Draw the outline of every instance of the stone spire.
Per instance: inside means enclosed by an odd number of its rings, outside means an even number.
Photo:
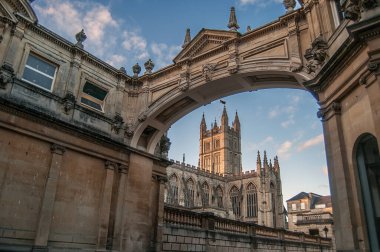
[[[213,128],[217,128],[218,127],[217,122],[215,117],[214,124]]]
[[[190,29],[188,28],[187,27],[186,32],[184,42],[182,46],[182,48],[186,47],[190,42],[191,40]]]
[[[207,127],[204,114],[203,112],[201,123],[200,126],[200,130],[201,136],[207,131]]]
[[[261,176],[261,160],[260,153],[258,150],[257,155],[257,164],[256,171],[259,176]]]
[[[280,174],[280,168],[278,158],[278,156],[275,156],[274,159],[274,164],[273,168],[275,173],[278,175]]]
[[[237,111],[236,110],[235,117],[233,124],[233,128],[236,130],[234,131],[240,131],[240,123]]]
[[[221,119],[221,125],[222,129],[228,129],[228,117],[226,109],[226,108],[225,104],[224,107]]]
[[[265,150],[264,151],[264,158],[263,163],[264,171],[264,175],[268,174],[269,170],[269,166],[267,158],[267,154]]]
[[[235,8],[233,7],[231,7],[230,11],[229,22],[227,26],[228,27],[230,31],[236,31],[240,28],[237,22],[237,20],[235,12]]]

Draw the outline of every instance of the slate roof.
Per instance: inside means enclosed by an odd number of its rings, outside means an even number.
[[[300,192],[300,193],[288,200],[287,201],[287,202],[290,201],[298,200],[303,199],[310,196],[309,195],[309,194],[305,192]]]

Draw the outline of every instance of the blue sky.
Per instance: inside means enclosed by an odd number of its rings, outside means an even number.
[[[230,6],[235,6],[240,32],[244,33],[248,24],[254,29],[272,21],[286,13],[281,0],[112,0],[105,1],[72,0],[36,0],[32,5],[39,19],[40,24],[52,30],[70,41],[75,42],[75,34],[84,28],[87,38],[84,44],[86,50],[117,68],[124,66],[131,75],[131,68],[137,61],[142,66],[149,57],[156,65],[155,70],[172,63],[172,59],[178,54],[184,39],[186,28],[190,28],[192,38],[203,28],[227,30],[227,26]],[[312,192],[325,195],[330,194],[329,190],[321,122],[316,116],[318,106],[315,99],[306,91],[290,89],[269,89],[239,94],[224,98],[231,123],[237,109],[242,126],[242,148],[243,170],[255,169],[257,151],[267,150],[270,157],[279,156],[283,186],[284,201],[301,191]],[[198,164],[199,138],[199,125],[203,111],[209,128],[216,117],[218,123],[223,107],[219,100],[192,112],[173,125],[169,131],[172,144],[169,157],[178,160],[182,160],[182,155],[186,152],[186,162],[193,165]]]

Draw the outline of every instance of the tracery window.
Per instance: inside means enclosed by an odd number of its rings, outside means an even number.
[[[230,197],[232,205],[233,213],[234,213],[236,217],[240,217],[241,213],[240,205],[240,201],[239,196],[240,198],[240,193],[239,189],[235,186],[230,190]]]
[[[204,192],[204,197],[202,199],[202,204],[204,207],[209,205],[209,187],[207,183],[208,182],[204,182],[202,186],[203,194]]]
[[[250,183],[247,188],[247,217],[257,217],[258,210],[257,193],[256,187],[251,183]]]

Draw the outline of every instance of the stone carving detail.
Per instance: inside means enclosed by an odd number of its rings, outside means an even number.
[[[293,72],[300,72],[303,68],[302,64],[297,62],[291,62],[290,65],[290,71]]]
[[[105,163],[105,167],[106,169],[110,169],[113,170],[118,168],[116,163],[108,160],[106,160]]]
[[[124,121],[120,114],[116,113],[116,115],[114,117],[112,124],[112,130],[114,130],[118,135],[119,131],[123,128]]]
[[[151,59],[150,59],[144,63],[144,64],[145,70],[146,68],[145,74],[151,74],[153,69],[155,65]]]
[[[125,129],[125,134],[128,138],[132,138],[134,134],[135,128],[135,126],[131,123],[127,123]]]
[[[159,154],[162,158],[166,158],[168,157],[168,153],[170,149],[171,144],[170,140],[167,136],[167,134],[164,134],[161,138],[159,142]]]
[[[4,63],[4,64],[0,69],[0,89],[5,89],[7,85],[7,84],[13,82],[14,75],[14,71],[13,67],[9,64],[8,63]]]
[[[331,107],[333,111],[337,114],[340,114],[341,112],[341,104],[337,102],[333,102]]]
[[[190,73],[187,71],[180,73],[179,88],[182,92],[184,92],[188,90],[190,86]]]
[[[128,165],[120,164],[119,167],[119,172],[122,173],[127,174],[128,172],[129,166]]]
[[[83,49],[84,48],[83,43],[87,38],[87,37],[85,33],[83,28],[82,30],[75,35],[75,37],[77,41],[77,43],[75,45]]]
[[[318,71],[321,67],[325,61],[328,55],[327,54],[327,44],[321,35],[312,42],[312,48],[307,49],[304,56],[307,61],[306,68],[308,73],[314,73]]]
[[[133,77],[136,78],[137,78],[140,72],[141,72],[141,68],[137,62],[132,68],[133,73],[134,73]]]
[[[147,118],[147,112],[142,112],[138,117],[138,121],[140,122],[144,122]]]
[[[65,147],[62,146],[57,144],[52,144],[50,150],[51,148],[51,152],[59,155],[63,155],[63,154],[65,151]]]
[[[212,76],[214,71],[216,67],[216,64],[213,64],[209,63],[204,65],[203,64],[202,71],[206,81],[207,82],[212,80]]]
[[[293,11],[296,5],[296,1],[294,0],[283,0],[283,3],[287,13]]]
[[[66,114],[75,107],[76,97],[69,91],[68,91],[62,101],[63,101],[63,107]]]
[[[238,72],[239,66],[239,62],[237,50],[236,51],[237,47],[236,44],[232,50],[230,50],[229,54],[228,69],[230,74],[233,74]]]
[[[368,70],[371,72],[373,72],[377,70],[379,66],[379,64],[375,62],[369,62],[367,68],[368,66]]]
[[[125,68],[124,67],[120,67],[119,71],[125,74],[127,74],[127,72]]]
[[[343,8],[344,10],[344,18],[349,19],[354,21],[358,21],[361,17],[361,12],[363,12],[376,7],[377,5],[376,0],[348,0]]]

